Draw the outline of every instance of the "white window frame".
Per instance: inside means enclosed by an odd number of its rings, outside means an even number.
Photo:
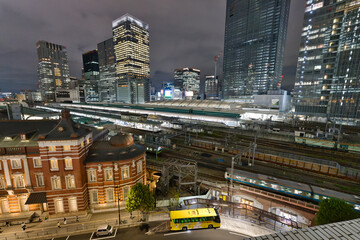
[[[36,184],[37,182],[37,187],[40,187],[45,186],[44,178],[43,173],[35,173],[34,176],[35,174]]]
[[[14,169],[21,169],[22,167],[21,159],[11,159],[11,168]]]
[[[107,188],[106,191],[106,196],[107,202],[113,202],[115,201],[114,188]]]
[[[69,197],[68,200],[69,212],[77,212],[78,210],[78,206],[77,197]],[[74,206],[71,205],[72,201],[74,201],[76,205]]]
[[[88,181],[91,182],[97,182],[97,180],[96,169],[89,169],[87,170],[88,174]]]
[[[90,200],[92,204],[97,204],[98,202],[98,190],[96,189],[92,189],[94,190],[90,190]],[[96,201],[94,201],[94,193],[96,193]]]
[[[127,198],[127,196],[130,191],[130,187],[129,186],[125,186],[124,188],[123,186],[123,200],[124,202]],[[126,196],[125,193],[125,189],[128,189],[126,193]]]
[[[137,174],[138,174],[143,172],[143,161],[141,160],[140,159],[137,163]]]
[[[14,183],[15,188],[24,188],[25,186],[25,182],[23,174],[15,174],[13,175]],[[19,183],[21,184],[18,184]]]
[[[126,179],[130,178],[130,173],[129,166],[124,166],[126,167],[121,167],[121,175],[122,179]],[[128,175],[125,177],[124,178],[124,173]]]
[[[42,166],[42,162],[41,157],[35,157],[34,156],[33,161],[34,168],[41,168]],[[37,164],[38,163],[40,164]]]
[[[113,169],[111,168],[105,168],[104,171],[104,181],[113,181],[114,176],[113,175]],[[107,175],[108,171],[111,175],[111,178],[107,178]]]
[[[76,176],[72,175],[68,174],[70,175],[65,176],[66,188],[69,189],[74,189],[76,188],[75,177]],[[73,184],[73,185],[71,184],[72,182]]]
[[[56,152],[56,146],[48,146],[48,151],[51,152]]]
[[[52,189],[55,190],[59,190],[63,189],[61,187],[61,180],[60,176],[57,176],[55,175],[51,177],[51,181]],[[55,186],[54,181],[57,181],[55,182],[56,184]],[[56,186],[57,185],[59,186]]]
[[[73,168],[73,162],[71,157],[65,157],[64,160],[65,170],[72,170]]]
[[[50,170],[53,171],[57,171],[59,170],[58,159],[54,158],[52,158],[48,161],[50,161]]]
[[[71,151],[71,145],[64,145],[63,148],[64,151]]]

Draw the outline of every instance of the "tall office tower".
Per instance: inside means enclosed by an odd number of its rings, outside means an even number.
[[[205,79],[205,93],[206,99],[218,99],[219,97],[218,92],[219,94],[219,88],[218,90],[219,84],[218,79],[214,76],[206,76]]]
[[[225,33],[224,56],[224,61],[223,94],[225,99],[233,99],[240,98],[245,95],[263,94],[270,90],[279,89],[281,80],[284,50],[288,20],[290,0],[227,0]]]
[[[143,103],[150,100],[150,90],[149,86],[150,70],[149,36],[149,25],[138,19],[128,14],[126,14],[112,22],[114,48],[116,65],[117,91],[117,101],[128,103]]]
[[[183,92],[186,99],[190,99],[199,97],[200,85],[200,70],[193,68],[180,68],[174,70],[174,79],[175,77],[174,86],[175,88],[179,88]]]
[[[36,43],[38,58],[38,65],[39,87],[41,93],[44,101],[55,101],[55,90],[58,88],[69,89],[70,81],[70,77],[68,63],[66,47],[61,45],[56,44],[44,41],[39,41]]]
[[[85,96],[86,102],[98,102],[99,100],[99,93],[98,89],[99,81],[99,67],[98,54],[97,50],[93,50],[85,53],[82,55],[83,63],[83,73],[85,88]]]
[[[322,1],[308,0],[306,4],[303,29],[297,67],[297,73],[294,92],[294,96],[295,114],[310,117],[314,120],[317,118],[322,118],[345,124],[360,124],[360,82],[359,78],[360,72],[360,38],[358,37],[360,26],[360,2],[347,0],[341,1]]]
[[[99,87],[99,100],[102,102],[116,102],[116,81],[115,58],[113,41],[113,37],[102,42],[97,45],[98,49],[99,63],[100,76]]]

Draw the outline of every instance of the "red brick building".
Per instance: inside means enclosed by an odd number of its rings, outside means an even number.
[[[36,211],[47,211],[51,214],[60,213],[79,212],[94,209],[114,207],[118,196],[123,202],[130,187],[136,183],[145,181],[145,168],[146,164],[145,147],[134,144],[131,136],[122,134],[112,137],[110,141],[97,141],[93,144],[93,134],[96,133],[96,138],[100,135],[90,128],[82,126],[73,122],[68,111],[63,111],[61,120],[0,121],[0,218],[9,217],[13,213],[18,213]]]

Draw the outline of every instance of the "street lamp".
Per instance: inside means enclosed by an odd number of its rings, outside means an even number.
[[[120,209],[120,188],[118,185],[114,187],[116,188],[114,189],[118,189],[118,195],[117,199],[118,205],[118,216],[119,226],[121,224]]]

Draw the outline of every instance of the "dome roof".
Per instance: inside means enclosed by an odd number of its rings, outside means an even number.
[[[133,139],[130,135],[121,133],[118,133],[118,134],[110,138],[110,142],[109,140],[110,145],[118,147],[123,147],[132,146],[134,144],[134,140]]]

